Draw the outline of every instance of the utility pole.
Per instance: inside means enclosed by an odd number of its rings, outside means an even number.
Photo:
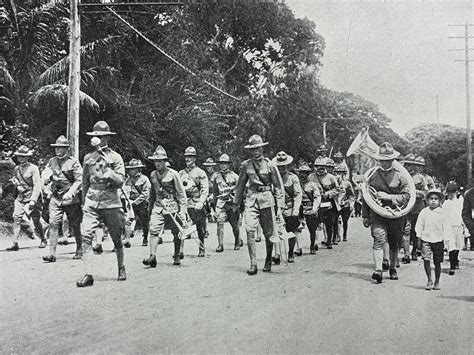
[[[464,51],[465,57],[463,60],[454,60],[456,61],[465,63],[465,71],[466,97],[466,134],[467,156],[467,182],[470,186],[472,182],[472,132],[471,127],[470,108],[470,67],[469,63],[471,62],[469,55],[469,51],[474,49],[469,48],[469,39],[474,37],[469,35],[469,27],[474,26],[473,24],[466,23],[462,25],[448,25],[454,27],[464,27],[465,31],[464,36],[459,36],[447,37],[450,39],[464,39],[464,49],[454,49],[450,51]]]
[[[70,41],[69,64],[69,71],[67,119],[67,135],[71,148],[71,155],[78,159],[79,157],[79,124],[80,102],[80,84],[81,80],[80,71],[80,51],[81,41],[80,18],[78,10],[78,0],[70,0]]]

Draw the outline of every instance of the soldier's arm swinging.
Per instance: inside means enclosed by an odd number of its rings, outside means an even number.
[[[148,200],[148,198],[150,194],[151,189],[151,185],[150,181],[142,176],[143,178],[143,183],[141,186],[141,190],[137,198],[133,201],[132,202],[133,205],[137,206]]]
[[[38,199],[42,192],[42,187],[43,185],[41,177],[39,171],[38,167],[35,166],[33,169],[32,179],[33,185],[30,201],[36,203]]]
[[[300,209],[302,201],[302,194],[303,194],[301,185],[298,178],[295,178],[295,181],[293,187],[294,197],[293,204],[293,208],[292,215],[295,216],[299,216]]]
[[[242,164],[240,169],[239,176],[236,187],[235,192],[234,203],[236,206],[240,206],[243,200],[244,193],[248,179],[248,177],[246,169],[244,165],[245,164]]]
[[[74,181],[67,193],[71,195],[71,198],[77,195],[78,191],[81,189],[83,174],[83,170],[81,165],[79,161],[75,161],[73,165],[73,173]],[[65,194],[65,198],[67,199],[66,196]]]

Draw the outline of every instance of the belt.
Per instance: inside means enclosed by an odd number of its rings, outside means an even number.
[[[111,188],[109,183],[92,183],[90,186],[91,189],[100,190],[110,190],[113,188]]]
[[[249,190],[256,192],[260,192],[271,191],[271,186],[249,186]]]

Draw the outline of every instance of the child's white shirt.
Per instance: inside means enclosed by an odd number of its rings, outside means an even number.
[[[446,216],[448,222],[450,226],[463,226],[462,214],[463,202],[464,201],[462,195],[458,198],[454,198],[453,200],[446,199],[443,204],[442,208]]]
[[[451,227],[448,222],[445,214],[442,208],[439,207],[432,210],[428,207],[425,207],[420,213],[416,224],[415,229],[417,236],[426,242],[432,243],[439,242],[450,239]]]

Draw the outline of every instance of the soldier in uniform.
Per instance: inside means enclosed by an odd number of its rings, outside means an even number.
[[[214,179],[213,189],[214,203],[216,210],[217,233],[218,241],[218,245],[216,252],[221,253],[224,249],[223,245],[224,231],[224,223],[227,218],[232,228],[235,243],[234,244],[234,250],[239,250],[243,246],[243,242],[239,234],[239,224],[240,214],[236,207],[234,209],[233,199],[236,186],[238,179],[238,175],[230,169],[231,160],[227,154],[222,154],[218,162],[220,166],[220,171],[214,173]]]
[[[335,176],[335,164],[334,160],[330,158],[326,158],[326,165],[327,173],[331,174],[331,175]]]
[[[390,270],[390,279],[394,280],[398,280],[396,269],[398,254],[398,247],[400,236],[402,235],[405,221],[403,217],[392,219],[387,218],[378,214],[374,211],[370,209],[364,199],[362,213],[364,227],[370,227],[372,236],[374,240],[373,247],[373,251],[375,270],[371,278],[378,283],[382,282],[383,247],[387,239],[389,244]],[[369,179],[368,184],[377,191],[377,196],[380,200],[383,207],[387,206],[392,208],[403,207],[410,199],[410,191],[409,184],[405,176],[392,165],[394,160],[399,154],[390,143],[386,142],[380,145],[379,152],[374,158],[380,162],[380,166]]]
[[[324,158],[328,158],[327,153],[329,150],[325,144],[321,144],[317,150],[318,157]]]
[[[294,250],[296,242],[300,234],[300,221],[299,217],[302,200],[302,190],[298,176],[288,171],[288,165],[293,162],[293,158],[282,150],[271,161],[277,166],[281,176],[285,193],[285,204],[282,210],[282,214],[284,219],[286,232],[295,235],[288,239],[289,250],[288,251],[288,263],[294,263]],[[298,250],[298,255],[302,256],[302,249]]]
[[[321,194],[321,201],[319,211],[319,221],[324,224],[327,236],[326,245],[328,249],[332,249],[332,243],[333,229],[337,211],[335,200],[338,194],[338,185],[335,177],[327,172],[327,159],[319,157],[314,162],[315,173],[309,174],[308,181],[316,183],[317,186]]]
[[[149,220],[149,214],[148,205],[151,186],[150,180],[140,170],[146,166],[138,159],[132,159],[127,166],[125,166],[128,172],[128,176],[125,185],[130,187],[130,201],[136,218],[140,220],[142,226],[143,234],[142,246],[148,246]],[[133,235],[134,230],[130,231]]]
[[[29,158],[34,154],[26,145],[21,145],[14,154],[17,158],[19,163],[15,168],[12,180],[16,187],[17,192],[17,196],[14,202],[14,210],[13,215],[14,225],[13,230],[15,239],[12,246],[6,249],[8,251],[18,251],[19,247],[18,242],[22,227],[30,226],[29,218],[33,221],[35,231],[41,240],[39,248],[45,248],[47,244],[41,220],[42,202],[43,204],[42,193],[42,187],[43,185],[38,167],[29,162]]]
[[[47,262],[56,262],[56,250],[58,242],[59,230],[63,224],[63,218],[66,213],[69,225],[69,229],[76,241],[76,252],[72,259],[81,259],[82,255],[82,240],[80,227],[82,216],[80,193],[82,182],[82,175],[83,171],[80,162],[69,154],[70,144],[65,136],[60,136],[52,146],[55,147],[56,156],[50,159],[50,160],[42,174],[49,177],[46,182],[51,182],[51,197],[49,205],[49,226],[50,254],[42,258]],[[63,230],[64,235],[69,231]]]
[[[339,186],[342,191],[342,198],[340,202],[340,209],[336,215],[336,221],[334,233],[334,239],[340,240],[339,230],[337,222],[339,216],[341,216],[343,227],[343,241],[347,241],[348,222],[349,220],[355,199],[355,194],[352,185],[347,178],[347,174],[348,172],[344,164],[339,164],[335,170],[337,174],[337,178]]]
[[[216,164],[212,158],[208,158],[203,164],[205,167],[208,178],[209,184],[209,193],[204,209],[205,207],[206,216],[209,220],[209,223],[215,219],[215,210],[216,208],[214,202],[214,198],[213,194],[214,190],[214,180],[216,172],[215,169]],[[207,223],[206,225],[206,239],[209,235],[209,232],[207,228]],[[206,219],[206,223],[208,222]]]
[[[153,155],[147,158],[153,161],[156,169],[150,175],[151,187],[149,200],[150,220],[150,254],[149,258],[143,260],[143,264],[154,268],[157,266],[156,251],[159,244],[159,239],[162,232],[165,228],[171,229],[174,239],[174,265],[180,265],[180,248],[181,244],[180,233],[180,227],[176,224],[186,220],[186,196],[185,191],[180,179],[178,172],[172,169],[167,166],[168,160],[167,154],[164,148],[159,145],[156,149]]]
[[[341,165],[345,167],[346,172],[349,172],[349,169],[342,153],[339,149],[334,155],[333,157],[335,164],[336,168]]]
[[[302,204],[301,213],[305,220],[310,234],[310,254],[315,254],[318,249],[318,246],[316,238],[316,231],[319,225],[318,214],[319,208],[321,201],[321,195],[317,184],[313,181],[309,181],[308,177],[312,171],[307,163],[304,163],[298,168],[299,178],[302,188]]]
[[[205,253],[204,242],[206,234],[206,213],[204,209],[209,193],[209,182],[206,173],[200,168],[196,166],[196,161],[197,153],[195,147],[187,147],[184,154],[186,164],[186,168],[180,171],[179,173],[181,180],[186,192],[188,213],[192,221],[196,226],[200,244],[198,257],[204,257]]]
[[[433,178],[424,172],[424,166],[426,165],[425,160],[422,156],[419,156],[415,158],[414,162],[416,166],[417,173],[421,174],[425,179],[428,190],[435,189],[436,189],[436,185]]]
[[[84,157],[83,169],[83,214],[82,225],[83,247],[83,262],[85,270],[85,274],[82,279],[77,282],[78,287],[92,286],[94,282],[92,274],[92,242],[97,230],[101,227],[101,223],[105,224],[113,241],[117,258],[118,276],[119,281],[126,280],[126,272],[124,264],[124,249],[122,241],[122,234],[125,228],[124,223],[124,213],[120,197],[125,179],[125,169],[122,157],[108,146],[109,138],[116,133],[110,131],[109,125],[104,121],[99,121],[94,125],[92,133],[87,131],[87,135],[92,136],[91,143],[96,149]]]
[[[265,237],[266,249],[266,256],[263,272],[271,272],[273,244],[270,238],[274,232],[275,217],[279,219],[284,205],[283,183],[277,167],[267,158],[263,156],[263,146],[267,145],[258,134],[250,137],[249,142],[244,148],[251,151],[252,158],[244,161],[241,165],[234,201],[235,206],[240,206],[243,200],[244,195],[248,182],[248,186],[245,198],[245,205],[244,216],[250,260],[250,267],[247,271],[248,276],[257,274],[256,247],[255,235],[258,223],[261,225]],[[274,207],[276,199],[276,208]]]

